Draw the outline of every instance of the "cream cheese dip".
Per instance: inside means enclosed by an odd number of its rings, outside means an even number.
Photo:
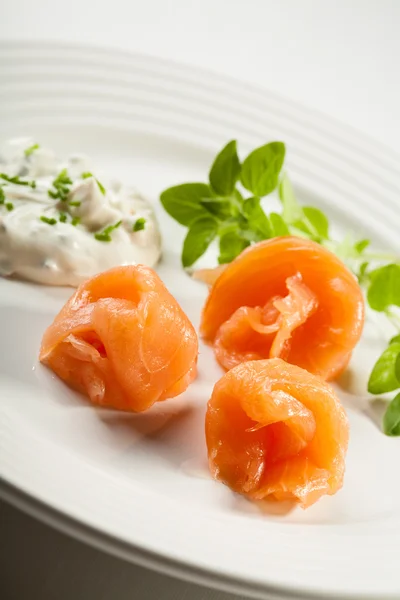
[[[107,185],[97,179],[88,158],[79,154],[70,155],[64,163],[58,161],[53,151],[38,145],[31,138],[17,138],[9,141],[0,148],[0,275],[5,276],[15,275],[22,278],[49,285],[67,285],[76,286],[86,279],[113,266],[140,263],[153,267],[161,256],[161,238],[158,226],[151,204],[133,188],[114,181]]]

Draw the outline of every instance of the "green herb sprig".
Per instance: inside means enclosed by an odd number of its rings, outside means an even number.
[[[236,141],[230,141],[216,157],[209,172],[208,183],[186,183],[166,189],[160,196],[161,203],[168,214],[188,229],[183,245],[181,259],[184,267],[190,267],[200,258],[214,240],[218,240],[219,246],[218,262],[222,264],[230,262],[252,243],[278,236],[295,235],[312,240],[323,245],[338,255],[357,276],[360,284],[365,289],[367,301],[371,309],[384,314],[399,332],[390,342],[371,372],[368,387],[369,393],[378,394],[400,390],[400,296],[400,264],[398,258],[389,254],[369,251],[370,241],[366,239],[354,240],[350,235],[339,241],[331,239],[328,217],[319,209],[312,206],[301,206],[297,199],[287,173],[281,174],[285,156],[285,145],[281,142],[273,142],[260,147],[250,153],[242,163],[238,157]],[[388,406],[383,421],[383,430],[387,435],[400,436],[400,392]],[[282,211],[265,213],[260,200],[273,192],[277,187]],[[251,196],[245,197],[247,191]]]
[[[370,375],[368,383],[368,391],[373,394],[383,394],[400,390],[400,319],[398,310],[400,306],[400,264],[391,263],[370,271],[367,289],[367,300],[370,307],[374,310],[384,314],[399,333],[390,340],[386,348],[376,362]],[[386,435],[395,436],[400,436],[400,392],[393,399],[388,406],[383,419],[383,430]]]
[[[219,239],[219,256],[218,260],[220,264],[230,262],[245,248],[254,242],[276,236],[275,228],[281,224],[270,221],[261,207],[261,198],[270,194],[277,186],[285,155],[285,145],[280,141],[267,144],[250,153],[242,164],[238,156],[236,140],[226,145],[214,160],[210,170],[208,183],[189,183],[172,187],[162,193],[160,199],[166,211],[177,221],[188,228],[182,251],[182,263],[185,268],[191,266],[200,258],[215,239]],[[239,184],[251,194],[247,199],[242,193]]]

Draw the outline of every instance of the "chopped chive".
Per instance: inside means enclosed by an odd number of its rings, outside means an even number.
[[[18,185],[22,185],[32,187],[32,188],[36,188],[36,182],[34,181],[25,181],[21,180],[19,176],[8,176],[8,175],[4,173],[0,173],[0,178],[10,183]]]
[[[105,187],[104,187],[98,179],[96,179],[97,184],[102,194],[105,195],[106,193]]]
[[[78,217],[73,217],[71,223],[72,226],[76,226],[80,224],[80,218]]]
[[[69,206],[74,207],[79,207],[81,206],[81,202],[79,201],[72,201],[68,203]]]
[[[0,185],[0,205],[3,204],[4,204],[5,200],[5,196],[3,188]]]
[[[60,213],[59,217],[59,221],[62,223],[66,223],[67,221],[67,214],[63,213]]]
[[[40,145],[36,143],[26,149],[25,149],[24,153],[26,157],[29,157],[35,150],[39,149]]]
[[[98,233],[94,234],[95,239],[99,241],[106,242],[111,242],[112,240],[111,236],[109,234],[102,232],[100,233]]]
[[[132,227],[132,231],[135,232],[142,230],[145,228],[146,219],[144,218],[138,218]]]
[[[94,236],[96,240],[104,242],[108,242],[112,241],[111,235],[110,234],[122,224],[122,220],[121,220],[116,223],[107,227],[101,232],[95,233]]]
[[[98,179],[95,178],[95,179],[100,190],[103,195],[105,195],[106,191],[105,188]],[[94,178],[94,175],[90,172],[85,172],[81,174],[81,178],[84,179],[86,179],[92,177]]]
[[[108,232],[110,232],[116,229],[122,224],[122,220],[120,220],[115,224],[114,225],[107,227],[109,228],[106,228]]]
[[[72,184],[72,180],[68,177],[67,169],[63,169],[52,182],[52,185],[55,190],[48,190],[48,194],[51,198],[55,199],[59,199],[61,201],[66,201]]]
[[[10,202],[6,202],[8,203],[5,203],[5,206],[8,212],[12,211],[14,208],[14,204]]]
[[[58,221],[54,218],[49,218],[45,216],[41,216],[40,219],[43,222],[49,225],[55,225],[57,222]]]

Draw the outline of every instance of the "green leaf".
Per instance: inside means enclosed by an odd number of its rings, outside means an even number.
[[[218,218],[224,220],[231,216],[231,203],[229,199],[225,197],[215,197],[211,198],[208,198],[201,200],[201,204],[205,209],[208,212]]]
[[[395,336],[390,339],[389,344],[400,343],[400,334],[399,334]]]
[[[366,239],[362,240],[361,240],[355,243],[354,247],[355,251],[359,254],[362,254],[365,249],[370,245],[370,240]]]
[[[272,237],[272,232],[268,217],[267,216],[261,206],[259,197],[253,197],[244,201],[242,211],[247,220],[248,227],[261,234],[261,239],[268,239]]]
[[[290,227],[290,231],[295,235],[303,238],[310,239],[315,239],[315,236],[313,232],[310,228],[306,223],[307,222],[300,220],[296,220]]]
[[[392,263],[374,270],[370,274],[370,283],[367,294],[368,301],[371,308],[377,311],[382,312],[394,305],[396,306],[400,306],[400,265]]]
[[[396,342],[388,346],[379,358],[374,366],[368,382],[368,391],[373,394],[380,394],[392,391],[400,388],[400,381],[396,375],[396,363],[400,354],[400,343]]]
[[[240,173],[241,167],[237,152],[237,145],[235,140],[228,143],[216,157],[209,173],[209,180],[212,187],[215,192],[223,196],[228,196],[233,192]]]
[[[390,403],[387,408],[383,418],[383,430],[386,435],[391,436],[400,436],[400,394],[398,394]]]
[[[204,253],[217,234],[218,230],[218,221],[210,216],[206,216],[198,219],[191,224],[183,244],[182,259],[182,263],[184,267],[189,267],[199,259]]]
[[[189,226],[197,219],[207,215],[207,211],[202,204],[203,199],[211,198],[211,191],[208,185],[201,183],[188,183],[172,187],[161,193],[160,200],[164,208],[168,214],[182,225]]]
[[[281,215],[277,213],[272,212],[269,216],[269,220],[271,225],[272,231],[272,235],[275,237],[286,236],[290,234],[289,230],[286,224]]]
[[[325,240],[329,239],[329,222],[325,214],[320,210],[316,208],[312,207],[304,207],[303,210],[306,220],[306,224],[313,230],[312,232],[320,239]]]
[[[291,183],[286,173],[285,173],[279,185],[279,197],[281,201],[283,208],[282,219],[288,224],[292,224],[298,221],[302,221],[304,216],[303,211],[295,196]]]
[[[250,153],[243,163],[241,174],[241,181],[244,187],[256,196],[262,197],[267,195],[275,189],[278,183],[279,176],[285,157],[285,145],[281,142],[272,142],[257,149]]]
[[[228,231],[220,236],[219,247],[220,253],[218,259],[219,264],[223,264],[228,263],[235,259],[244,249],[250,245],[250,241],[243,239],[243,238],[238,231]]]

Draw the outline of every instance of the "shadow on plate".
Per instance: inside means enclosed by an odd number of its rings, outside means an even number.
[[[168,462],[174,467],[193,477],[204,476],[207,466],[204,462],[206,455],[206,450],[204,436],[204,427],[198,423],[203,423],[202,407],[193,405],[187,400],[170,399],[167,404],[160,403],[143,413],[125,413],[102,409],[96,409],[97,416],[107,428],[109,433],[119,439],[131,440],[133,445],[139,444],[146,453],[155,454],[164,461]]]

